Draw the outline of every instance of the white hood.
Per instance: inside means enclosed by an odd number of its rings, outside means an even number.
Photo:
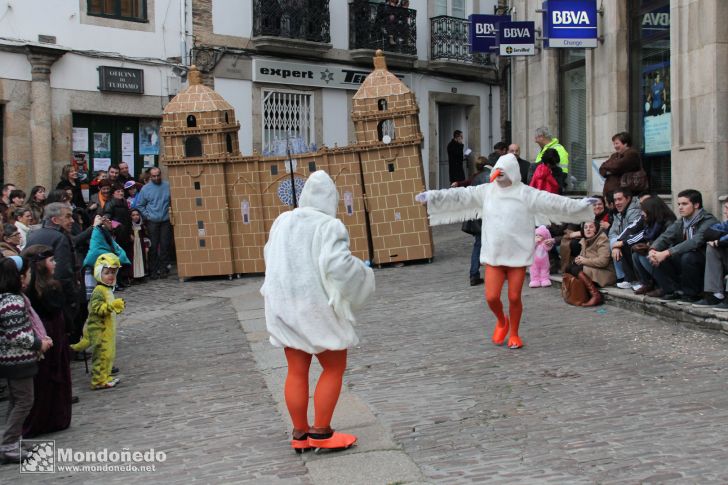
[[[515,185],[522,182],[521,180],[520,169],[515,155],[509,153],[500,157],[494,166],[493,171],[498,169],[502,170],[511,182]]]
[[[318,210],[332,217],[336,217],[338,202],[338,193],[335,185],[333,181],[324,170],[319,170],[310,175],[303,188],[299,202],[299,208],[309,207]]]

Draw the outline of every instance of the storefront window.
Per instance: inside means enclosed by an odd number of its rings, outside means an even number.
[[[669,0],[631,0],[630,56],[630,130],[643,155],[643,164],[650,177],[651,189],[663,193],[669,193],[671,189],[671,109],[670,86],[670,17]]]
[[[585,53],[584,49],[561,49],[559,58],[560,62],[560,102],[559,131],[555,134],[561,143],[569,153],[569,192],[586,192],[587,175],[586,152],[586,84]]]

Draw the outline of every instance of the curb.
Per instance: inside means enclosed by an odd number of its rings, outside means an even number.
[[[599,289],[605,298],[605,302],[622,308],[651,316],[655,316],[702,329],[721,332],[728,335],[728,312],[719,312],[708,308],[704,309],[695,307],[690,304],[660,301],[659,299],[642,295],[636,295],[630,290],[625,290],[613,287]],[[560,289],[563,278],[559,275],[551,275],[550,278]]]

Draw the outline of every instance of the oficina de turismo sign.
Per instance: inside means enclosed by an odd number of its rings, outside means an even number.
[[[518,21],[516,22],[503,22],[499,24],[498,34],[499,48],[499,54],[502,56],[512,56],[535,55],[535,26],[533,21]]]
[[[471,52],[477,52],[490,53],[497,49],[497,39],[498,23],[510,21],[510,16],[504,15],[488,15],[474,14],[469,16],[470,24],[470,34]]]
[[[545,42],[545,47],[556,48],[597,48],[597,11],[596,0],[548,0],[543,3],[543,24],[545,28],[547,40]]]

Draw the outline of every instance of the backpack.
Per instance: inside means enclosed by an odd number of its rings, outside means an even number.
[[[568,273],[564,273],[562,282],[561,291],[562,296],[565,302],[571,305],[579,306],[589,300],[589,294],[585,285],[581,280]]]

